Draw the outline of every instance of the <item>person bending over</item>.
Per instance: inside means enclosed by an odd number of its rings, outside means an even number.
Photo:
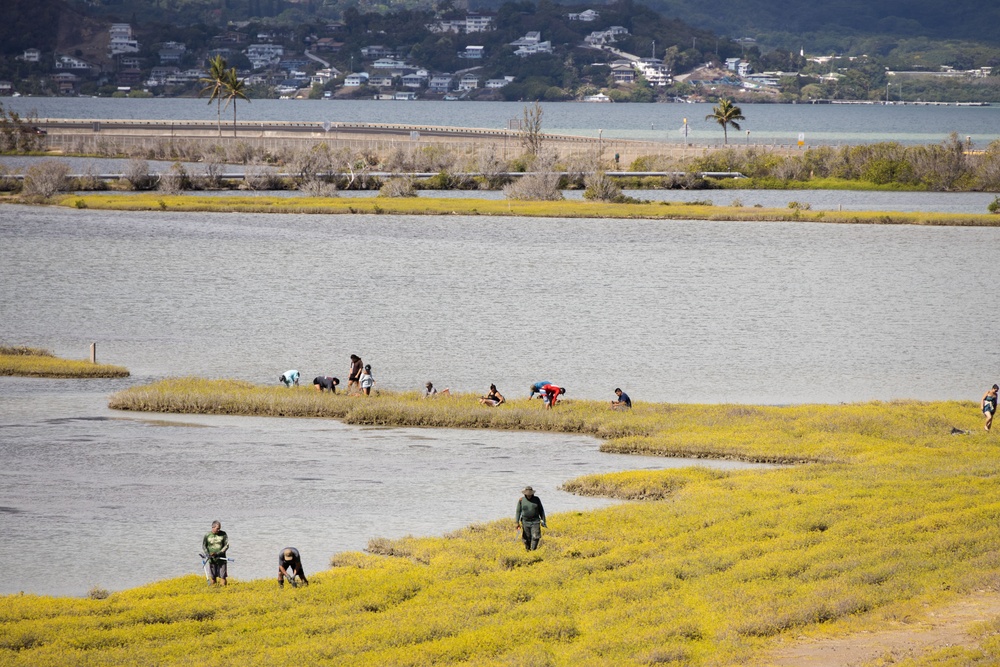
[[[304,572],[299,551],[293,547],[288,547],[279,552],[278,563],[278,581],[279,587],[283,587],[286,579],[294,586],[296,586],[296,577],[305,585],[309,583]]]
[[[279,377],[279,381],[283,383],[286,387],[295,386],[299,386],[300,373],[296,370],[288,370]]]
[[[558,397],[566,394],[566,388],[549,383],[542,387],[543,395],[547,409],[551,409],[556,404]]]
[[[329,376],[319,376],[314,378],[313,385],[316,390],[321,392],[325,390],[328,390],[335,394],[336,392],[336,388],[340,382],[338,378]]]

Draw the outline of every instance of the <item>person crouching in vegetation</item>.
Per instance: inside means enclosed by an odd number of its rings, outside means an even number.
[[[997,409],[998,399],[998,391],[1000,387],[995,383],[984,395],[982,401],[982,411],[985,417],[985,430],[990,432],[992,423],[993,417]]]
[[[371,365],[365,365],[359,380],[360,382],[361,391],[367,396],[369,396],[372,388],[375,383],[375,380],[371,373]]]
[[[282,382],[286,387],[295,386],[299,386],[300,373],[296,370],[288,370],[279,377],[279,382]]]
[[[432,398],[438,395],[446,395],[450,396],[450,389],[446,388],[440,392],[434,387],[432,382],[426,382],[425,389],[424,398]]]
[[[313,385],[316,390],[321,392],[325,390],[328,390],[335,394],[336,392],[336,388],[339,384],[339,379],[335,377],[325,376],[319,376],[314,378]]]
[[[479,398],[479,403],[495,407],[505,403],[505,398],[496,388],[495,384],[491,384],[489,392],[487,395]]]
[[[296,587],[296,576],[305,586],[309,583],[306,577],[302,566],[300,553],[296,548],[288,547],[279,552],[278,565],[278,586],[283,588],[286,577],[291,585]]]
[[[611,401],[611,407],[615,410],[626,410],[631,409],[632,403],[629,396],[618,387],[614,391],[618,399]]]
[[[209,574],[213,585],[220,579],[223,586],[227,585],[227,553],[229,546],[228,534],[221,529],[221,522],[217,520],[212,522],[210,532],[204,536],[202,547],[204,555],[208,558]]]
[[[544,509],[539,497],[535,496],[532,486],[528,486],[523,491],[523,497],[519,499],[516,508],[515,519],[522,534],[522,540],[527,551],[536,550],[541,539],[541,527],[547,527]]]

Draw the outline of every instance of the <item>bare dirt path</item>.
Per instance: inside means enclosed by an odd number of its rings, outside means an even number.
[[[975,624],[1000,617],[1000,593],[979,591],[948,605],[934,610],[912,624],[897,623],[880,631],[861,633],[839,638],[794,640],[774,652],[763,664],[772,667],[858,667],[881,658],[896,661],[953,646],[973,647],[980,642],[969,634]]]

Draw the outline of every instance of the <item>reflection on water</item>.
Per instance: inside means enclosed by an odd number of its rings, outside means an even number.
[[[473,523],[511,516],[520,490],[528,482],[538,489],[550,513],[604,506],[608,501],[576,497],[556,489],[570,477],[593,472],[691,465],[689,461],[600,454],[591,438],[532,433],[360,428],[322,420],[117,414],[107,409],[101,383],[0,378],[0,527],[0,563],[21,563],[24,554],[43,554],[46,567],[18,567],[0,581],[0,593],[27,592],[80,595],[94,585],[115,589],[199,571],[200,540],[213,519],[220,519],[231,540],[232,576],[241,579],[270,577],[277,551],[290,544],[299,547],[310,570],[325,569],[333,552],[364,549],[369,538],[440,534]]]

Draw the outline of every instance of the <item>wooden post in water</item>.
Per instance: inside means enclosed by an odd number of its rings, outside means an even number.
[[[96,342],[92,342],[90,346],[90,362],[94,364],[98,363],[96,362]]]

